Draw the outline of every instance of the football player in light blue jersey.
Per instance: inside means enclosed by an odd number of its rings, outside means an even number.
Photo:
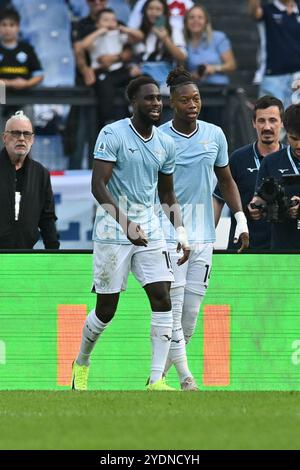
[[[93,289],[97,294],[96,308],[91,311],[87,318],[84,326],[80,351],[73,365],[72,388],[78,390],[86,390],[87,386],[90,355],[98,339],[112,319],[117,309],[120,292],[126,289],[128,274],[132,271],[147,293],[152,309],[151,329],[152,351],[152,362],[148,390],[171,391],[162,377],[170,345],[173,321],[169,291],[173,275],[166,243],[154,209],[155,194],[157,190],[162,204],[173,207],[173,222],[176,228],[178,248],[182,247],[184,252],[178,263],[184,263],[189,255],[187,235],[182,224],[180,211],[173,189],[173,174],[175,163],[175,148],[173,140],[152,125],[159,120],[162,109],[162,101],[158,85],[152,78],[143,76],[129,82],[127,94],[133,108],[133,117],[106,126],[101,130],[95,146],[92,180],[92,192],[99,204],[94,225],[94,274]]]
[[[184,224],[187,230],[191,252],[188,262],[182,266],[178,266],[176,262],[178,258],[176,250],[174,231],[166,217],[162,214],[164,231],[168,246],[174,271],[175,280],[171,286],[171,294],[173,317],[173,328],[171,345],[165,370],[165,374],[173,363],[177,370],[182,390],[197,390],[197,385],[189,369],[187,361],[185,347],[194,332],[201,302],[207,289],[210,275],[213,246],[215,239],[215,230],[212,195],[213,189],[213,174],[216,174],[224,199],[235,215],[237,222],[237,227],[235,235],[236,240],[241,238],[242,244],[241,251],[248,246],[249,239],[246,219],[242,209],[241,202],[237,187],[231,175],[228,163],[227,143],[222,130],[214,125],[197,119],[201,108],[201,100],[198,88],[191,76],[184,68],[180,67],[169,73],[167,81],[171,95],[171,104],[174,114],[173,120],[160,126],[161,130],[173,138],[176,146],[176,166],[174,176],[174,187],[176,196],[182,211]]]

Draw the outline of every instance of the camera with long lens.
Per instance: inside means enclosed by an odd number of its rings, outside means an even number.
[[[277,180],[271,177],[263,178],[261,185],[258,189],[257,195],[265,201],[265,204],[259,204],[251,203],[250,205],[252,209],[259,209],[266,217],[267,222],[282,223],[287,220],[287,213],[290,208],[298,204],[298,202],[292,200],[286,193],[286,187],[289,186],[298,185],[298,190],[299,192],[300,180],[300,175],[284,175],[280,181]],[[298,215],[298,229],[300,229],[300,212]]]

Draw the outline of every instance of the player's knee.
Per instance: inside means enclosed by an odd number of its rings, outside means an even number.
[[[95,311],[97,317],[100,321],[104,323],[108,323],[113,319],[115,312],[116,311],[104,310],[99,311],[98,312],[97,307]]]
[[[151,304],[152,311],[157,312],[166,312],[172,309],[171,305],[170,292],[170,283],[161,282],[163,283],[158,283],[151,285],[146,286],[145,289],[147,293],[149,300]]]
[[[118,296],[110,295],[98,295],[97,300],[96,308],[95,311],[97,318],[103,322],[103,323],[107,323],[111,321],[113,318],[117,309],[118,301]]]
[[[153,299],[152,297],[152,307],[154,311],[165,312],[170,311],[172,308],[171,303],[170,296],[168,291],[164,292],[157,293]]]

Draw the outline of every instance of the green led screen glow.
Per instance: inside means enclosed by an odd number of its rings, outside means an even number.
[[[213,267],[210,285],[201,310],[196,333],[188,346],[190,366],[202,390],[300,390],[300,297],[299,293],[300,255],[243,255],[215,254],[213,260]],[[0,390],[11,389],[63,390],[69,387],[71,376],[71,365],[79,347],[83,323],[87,313],[94,307],[96,296],[90,292],[92,277],[92,254],[39,254],[0,254]],[[117,313],[112,323],[100,339],[92,356],[89,386],[90,390],[144,390],[150,367],[150,320],[151,312],[146,296],[134,277],[130,277],[127,291],[122,294]],[[175,372],[171,371],[168,377],[169,384],[178,386]]]

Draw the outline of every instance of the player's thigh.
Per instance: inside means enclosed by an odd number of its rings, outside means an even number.
[[[93,263],[94,267],[93,284],[93,291],[99,294],[111,294],[118,293],[124,290],[126,290],[128,277],[130,269],[134,246],[130,244],[123,245],[98,243],[94,242]]]
[[[163,241],[150,241],[147,247],[136,247],[134,254],[132,258],[131,267],[132,272],[143,287],[150,284],[161,282],[172,282],[174,279],[172,266],[166,243]]]
[[[196,249],[191,251],[190,257],[188,263],[188,267],[186,279],[186,283],[185,290],[196,294],[205,295],[206,290],[209,284],[212,263],[213,243],[206,243],[208,244],[199,245]]]

